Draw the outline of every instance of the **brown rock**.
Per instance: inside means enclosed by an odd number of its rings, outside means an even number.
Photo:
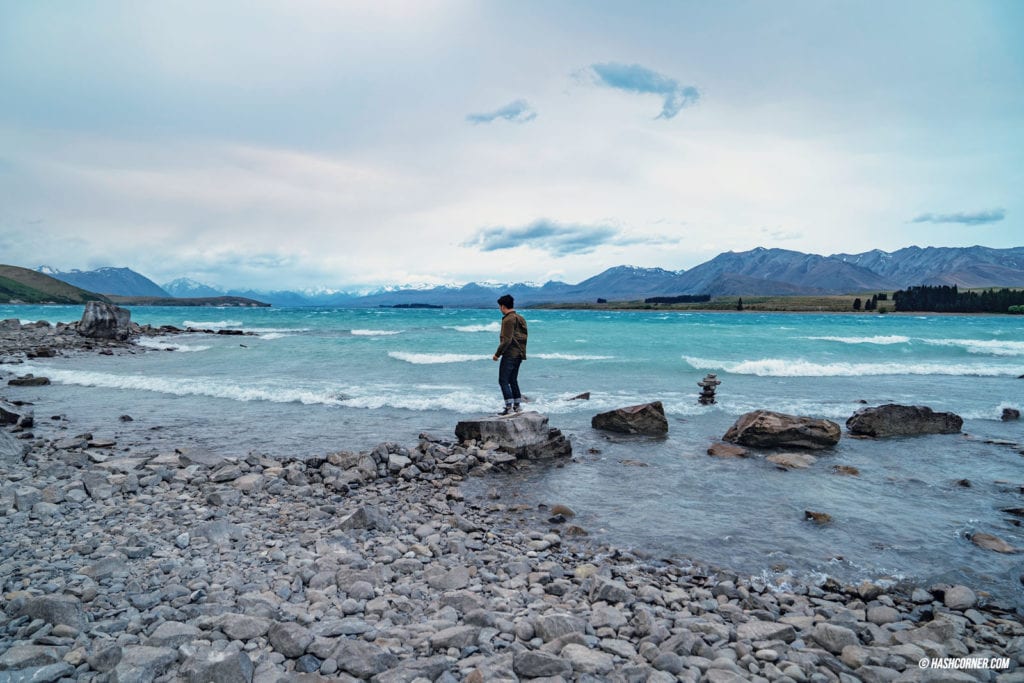
[[[831,515],[823,512],[818,512],[809,510],[805,510],[805,519],[822,525],[831,523],[832,519]]]
[[[567,506],[559,504],[551,506],[550,513],[554,515],[562,515],[568,517],[575,516],[575,512]]]
[[[711,445],[707,450],[708,455],[726,458],[740,458],[749,457],[750,454],[748,450],[736,445],[718,442]]]
[[[781,453],[768,456],[766,460],[776,465],[781,469],[787,470],[796,469],[804,469],[809,467],[814,464],[818,459],[813,456],[808,454],[792,453]]]
[[[836,445],[840,441],[841,432],[838,424],[828,420],[797,416],[763,410],[759,410],[742,415],[723,437],[723,440],[755,448],[804,448],[817,450],[829,448]]]
[[[836,474],[848,476],[860,476],[860,471],[856,467],[843,465],[834,465],[832,468],[832,472]]]
[[[661,401],[656,401],[650,403],[626,407],[598,414],[593,417],[591,423],[593,428],[608,431],[631,434],[662,435],[668,433],[668,424]]]
[[[1018,549],[1015,548],[1002,539],[988,533],[976,532],[969,538],[974,544],[982,548],[1006,554],[1018,553]]]

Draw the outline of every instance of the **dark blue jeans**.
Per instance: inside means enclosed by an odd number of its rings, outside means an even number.
[[[519,403],[521,399],[521,395],[518,383],[518,375],[520,366],[523,360],[521,357],[512,357],[505,355],[500,358],[499,373],[499,384],[506,404]]]

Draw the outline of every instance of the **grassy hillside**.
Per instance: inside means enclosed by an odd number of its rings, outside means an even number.
[[[0,265],[0,303],[22,303],[39,304],[44,303],[67,304],[80,304],[90,301],[109,301],[104,296],[83,290],[41,273],[29,269],[7,265]]]
[[[530,308],[617,310],[736,311],[741,298],[744,311],[806,312],[854,312],[853,303],[856,298],[870,298],[870,294],[853,295],[785,296],[730,296],[714,297],[710,302],[673,304],[646,304],[642,300],[622,302],[614,301],[603,304],[551,304],[536,306]],[[892,310],[892,301],[881,301],[878,310],[865,312],[871,314],[879,312],[883,309]]]

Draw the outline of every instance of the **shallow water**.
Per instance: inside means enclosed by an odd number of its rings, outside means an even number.
[[[1020,558],[973,547],[965,534],[982,530],[1024,548],[1019,520],[1000,509],[1024,507],[1024,460],[1015,448],[983,443],[986,438],[1024,443],[1024,423],[999,421],[1003,407],[1024,408],[1024,318],[1004,316],[918,316],[550,311],[526,311],[531,343],[521,382],[533,409],[543,412],[574,441],[575,463],[560,468],[540,466],[491,481],[531,502],[565,503],[578,512],[576,522],[610,542],[666,555],[683,555],[750,573],[772,568],[779,576],[828,573],[845,580],[882,577],[964,581],[1005,598],[1022,600]],[[161,438],[236,454],[258,451],[292,456],[371,447],[384,439],[411,443],[421,431],[451,437],[457,420],[492,410],[500,404],[492,355],[497,344],[499,313],[485,310],[135,308],[132,319],[142,323],[244,328],[255,336],[186,335],[144,341],[145,346],[174,349],[125,357],[83,356],[32,361],[16,370],[51,376],[53,387],[6,389],[8,397],[30,399],[96,433],[116,432],[121,413],[134,416],[133,429],[161,426]],[[705,454],[742,412],[762,408],[845,421],[861,402],[923,404],[963,415],[965,434],[875,441],[846,438],[808,470],[783,472],[761,459],[719,460]],[[590,429],[590,418],[599,411],[652,400],[664,401],[671,429],[666,439],[612,437]],[[82,307],[0,307],[0,318],[76,320]],[[720,375],[719,404],[707,407],[697,405],[697,381],[708,371]],[[807,509],[831,513],[834,523],[823,528],[803,520]],[[857,467],[859,477],[832,474],[834,463]],[[591,401],[567,400],[588,390]]]

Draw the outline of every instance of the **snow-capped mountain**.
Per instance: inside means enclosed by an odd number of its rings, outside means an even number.
[[[89,271],[73,270],[64,272],[45,266],[39,266],[36,271],[93,293],[129,296],[170,297],[168,293],[151,280],[128,268],[105,267]]]

